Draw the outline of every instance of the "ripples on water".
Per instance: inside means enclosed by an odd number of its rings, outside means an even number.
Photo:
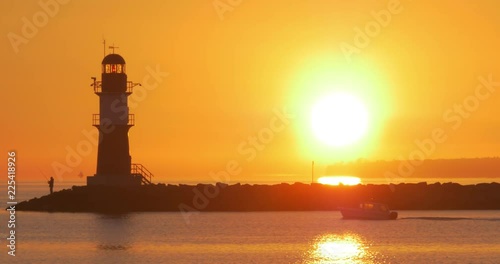
[[[374,221],[342,220],[339,212],[261,212],[239,213],[202,213],[191,216],[191,223],[187,225],[180,213],[140,213],[116,215],[19,212],[18,255],[13,263],[203,263],[309,263],[313,264],[334,263],[461,263],[500,263],[500,211],[400,211],[401,219],[389,221]],[[2,211],[0,221],[5,222],[6,214]],[[0,259],[1,264],[7,257],[5,253]],[[5,229],[1,229],[1,236],[6,237]]]
[[[467,220],[486,221],[500,221],[500,218],[477,218],[457,217],[403,217],[399,219],[402,220],[422,220],[441,221],[446,221],[463,220]]]

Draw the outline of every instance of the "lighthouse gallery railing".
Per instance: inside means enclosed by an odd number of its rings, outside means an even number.
[[[101,125],[101,121],[100,114],[93,114],[92,121],[92,125],[95,126],[99,126]],[[127,123],[126,125],[130,126],[134,126],[135,124],[135,115],[133,114],[128,114],[128,118]],[[113,124],[111,123],[107,124],[109,125]]]

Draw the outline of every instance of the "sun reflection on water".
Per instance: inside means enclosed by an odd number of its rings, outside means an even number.
[[[345,234],[341,235],[331,234],[326,234],[316,238],[310,251],[308,252],[310,261],[307,263],[316,263],[320,264],[327,263],[371,263],[375,254],[368,250],[368,245],[358,236],[354,234]]]

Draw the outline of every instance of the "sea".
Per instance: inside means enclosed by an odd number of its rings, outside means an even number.
[[[225,263],[500,263],[500,211],[399,211],[399,219],[390,221],[376,221],[342,220],[339,211],[289,212],[212,212],[185,214],[179,212],[112,214],[76,213],[15,212],[16,256],[9,255],[8,240],[10,230],[7,226],[10,214],[2,209],[0,213],[0,238],[2,244],[0,252],[0,263]],[[48,194],[47,183],[18,184],[16,195],[19,201]],[[0,184],[0,203],[7,207],[7,187]],[[72,183],[64,183],[59,189],[71,187]]]

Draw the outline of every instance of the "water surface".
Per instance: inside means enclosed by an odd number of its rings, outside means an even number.
[[[17,257],[8,257],[6,247],[0,253],[0,263],[204,263],[465,263],[500,263],[500,211],[399,211],[400,219],[392,221],[374,221],[342,220],[339,211],[327,212],[266,212],[202,213],[187,215],[179,213],[136,213],[116,215],[108,215],[88,213],[57,213],[17,212]],[[0,214],[0,239],[6,246],[7,229],[7,214],[3,210]],[[32,197],[36,192],[43,193],[45,189],[37,188],[30,189],[26,186],[23,195]],[[5,196],[1,202],[5,205]]]

